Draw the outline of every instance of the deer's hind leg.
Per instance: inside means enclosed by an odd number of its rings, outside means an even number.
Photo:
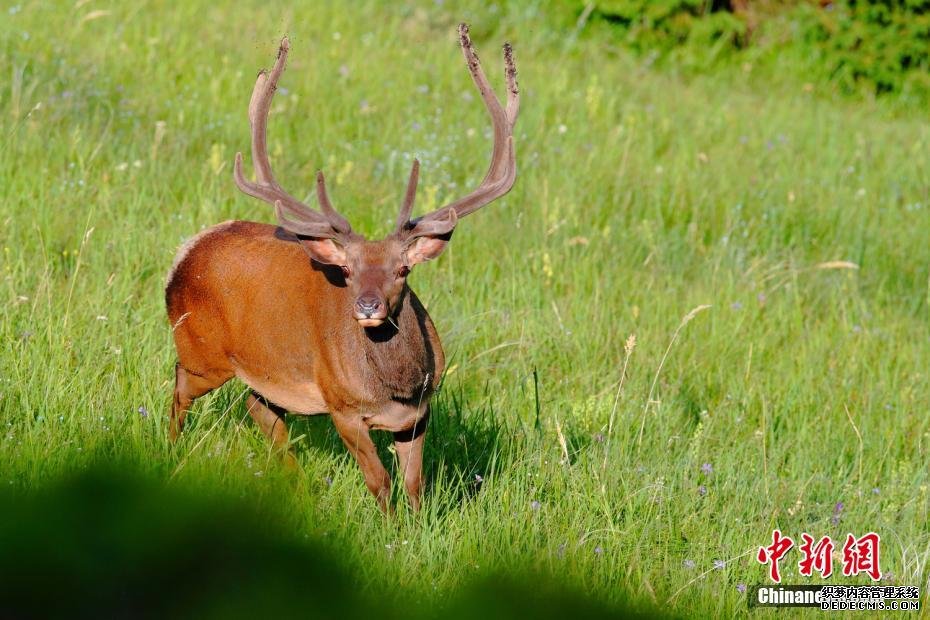
[[[289,438],[285,420],[285,410],[269,402],[263,397],[253,391],[248,398],[246,406],[250,415],[271,443],[274,450],[280,453],[286,466],[290,469],[297,469],[297,460],[289,449]]]
[[[226,372],[219,370],[199,374],[185,368],[178,362],[175,367],[176,381],[169,427],[169,438],[173,442],[182,431],[187,414],[194,400],[221,386],[233,376],[232,371]]]

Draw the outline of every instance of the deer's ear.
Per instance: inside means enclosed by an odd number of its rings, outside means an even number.
[[[425,235],[414,238],[408,245],[406,251],[407,262],[411,266],[437,258],[445,249],[452,235],[451,229],[449,232],[438,235]]]
[[[319,263],[330,265],[345,265],[346,261],[346,253],[344,248],[334,240],[326,238],[313,238],[311,239],[301,239],[300,242],[307,250],[312,258]]]

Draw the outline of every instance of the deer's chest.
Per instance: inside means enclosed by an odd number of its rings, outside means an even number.
[[[437,372],[435,361],[426,338],[418,338],[405,338],[402,346],[377,346],[385,343],[377,343],[366,350],[366,368],[371,386],[383,397],[391,400],[408,401],[424,400],[431,393],[433,381]]]
[[[333,408],[375,409],[393,402],[414,404],[427,402],[443,370],[443,357],[435,330],[428,316],[414,297],[413,304],[405,304],[396,317],[396,327],[388,325],[359,332],[354,340],[351,354],[341,351],[331,357],[331,361],[324,373],[328,376],[318,378],[323,393]]]

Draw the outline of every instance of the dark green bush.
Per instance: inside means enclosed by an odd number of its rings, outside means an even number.
[[[625,42],[631,47],[639,51],[659,49],[665,50],[682,45],[706,45],[723,42],[735,49],[744,43],[747,24],[733,14],[729,2],[712,2],[704,0],[611,0],[596,3],[596,16],[625,30]]]
[[[847,0],[828,2],[818,0],[738,2],[730,0],[609,0],[580,6],[592,9],[593,18],[608,24],[626,46],[640,53],[661,54],[674,60],[681,67],[702,69],[721,58],[739,60],[748,48],[772,48],[779,53],[793,51],[792,57],[804,59],[804,69],[813,78],[832,82],[845,92],[928,94],[930,89],[930,0]],[[776,53],[769,56],[776,66],[780,61]]]
[[[846,90],[864,89],[879,94],[915,89],[925,91],[930,87],[927,72],[930,67],[930,0],[873,0],[865,1],[849,0],[835,3],[818,12],[812,37],[822,49],[824,62],[831,78]]]

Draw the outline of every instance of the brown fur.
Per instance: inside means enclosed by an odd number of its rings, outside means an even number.
[[[363,328],[350,318],[355,300],[339,269],[311,261],[296,239],[272,225],[237,221],[221,224],[205,231],[184,253],[172,273],[166,288],[166,302],[178,355],[178,382],[172,419],[172,435],[179,433],[190,401],[238,376],[266,400],[299,414],[325,413],[362,420],[366,428],[413,434],[415,425],[425,419],[429,399],[443,371],[444,359],[439,338],[426,310],[403,281],[391,321],[374,328]]]

